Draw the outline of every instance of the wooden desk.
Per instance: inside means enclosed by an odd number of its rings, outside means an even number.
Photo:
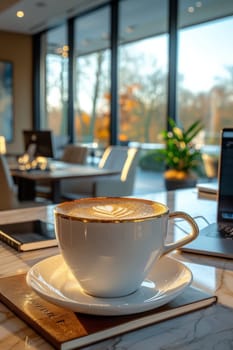
[[[89,350],[106,349],[126,349],[135,350],[142,349],[151,350],[167,349],[174,350],[181,349],[185,350],[204,349],[232,349],[233,339],[233,261],[221,258],[215,258],[178,252],[171,253],[173,257],[179,260],[190,268],[193,274],[193,285],[203,289],[218,296],[218,303],[205,309],[200,310],[169,320],[109,339],[97,344],[84,348]],[[3,305],[0,302],[0,317],[1,321],[0,338],[0,349],[8,350],[37,349],[49,350],[53,349],[48,343]],[[211,222],[215,220],[216,210],[216,202],[203,199],[197,199],[197,194],[194,190],[190,189],[168,193],[158,193],[147,195],[142,197],[167,203],[171,209],[179,209],[188,211],[192,215],[204,215]],[[59,253],[59,248],[52,248],[22,253],[18,253],[3,243],[0,242],[1,276],[25,272],[37,262],[45,258]],[[40,208],[22,209],[12,211],[0,212],[0,222],[4,223],[27,218],[42,218],[53,222],[53,206]],[[171,229],[170,236],[173,234]]]
[[[52,202],[57,203],[61,201],[61,197],[60,184],[61,180],[68,179],[83,179],[83,178],[92,180],[98,177],[103,177],[116,176],[120,172],[115,170],[101,169],[94,167],[86,165],[79,165],[59,162],[55,168],[50,171],[43,171],[33,170],[28,172],[12,169],[11,173],[18,185],[18,192],[19,200],[33,200],[35,197],[35,186],[37,182],[41,180],[45,180],[51,184]]]

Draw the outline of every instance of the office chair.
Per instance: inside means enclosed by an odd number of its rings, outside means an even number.
[[[119,175],[109,178],[98,178],[95,180],[77,180],[67,181],[65,180],[61,182],[61,192],[64,199],[73,199],[83,197],[112,196],[125,196],[132,195],[135,179],[137,163],[138,165],[139,150],[135,148],[120,146],[108,146],[106,149],[99,163],[98,168],[115,170],[119,171]]]
[[[86,164],[88,152],[88,147],[85,147],[81,145],[79,145],[69,144],[65,146],[62,156],[60,159],[60,161],[68,163],[79,164]],[[39,180],[36,186],[36,193],[37,197],[40,197],[50,199],[51,188],[50,187],[50,182],[45,180],[41,180],[40,182]],[[64,180],[64,182],[68,182],[73,180]],[[53,165],[56,167],[56,164]]]
[[[17,187],[14,183],[7,161],[4,155],[0,155],[0,189],[1,193],[0,200],[0,210],[7,210],[19,208],[24,208],[34,206],[43,205],[43,203],[41,203],[33,201],[19,201],[18,198]]]
[[[82,145],[76,145],[70,144],[65,146],[63,154],[61,158],[61,161],[70,163],[85,164],[86,164],[88,152],[88,147],[80,146]]]

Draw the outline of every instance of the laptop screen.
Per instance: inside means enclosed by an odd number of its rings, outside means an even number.
[[[226,128],[222,130],[221,137],[221,148],[219,170],[219,180],[218,201],[218,205],[217,218],[218,222],[233,223],[233,128]]]
[[[199,237],[181,249],[183,250],[181,251],[221,257],[233,259],[233,185],[233,128],[224,128],[221,133],[221,148],[219,160],[218,185],[217,215],[217,222],[211,223],[200,229]]]

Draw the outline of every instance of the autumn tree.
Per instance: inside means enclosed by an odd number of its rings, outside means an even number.
[[[121,85],[120,94],[120,127],[121,133],[127,136],[128,140],[131,140],[143,142],[157,142],[159,133],[165,124],[165,114],[166,76],[157,65],[156,58],[151,63],[148,73],[146,69],[140,72],[139,67],[145,67],[145,58],[143,54],[131,55],[128,50],[123,48],[121,52],[120,81]]]

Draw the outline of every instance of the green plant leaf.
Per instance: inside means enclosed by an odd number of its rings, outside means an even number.
[[[161,135],[166,144],[165,148],[160,155],[164,157],[164,161],[168,168],[172,169],[188,171],[193,169],[197,169],[201,161],[201,151],[195,148],[195,145],[191,142],[194,138],[203,128],[203,126],[200,120],[196,121],[189,126],[187,130],[185,130],[177,125],[173,119],[169,118],[169,124],[172,130],[162,130]]]
[[[185,136],[188,143],[192,141],[195,136],[203,129],[203,126],[201,122],[199,121],[194,122],[190,127],[189,127],[185,133]]]

